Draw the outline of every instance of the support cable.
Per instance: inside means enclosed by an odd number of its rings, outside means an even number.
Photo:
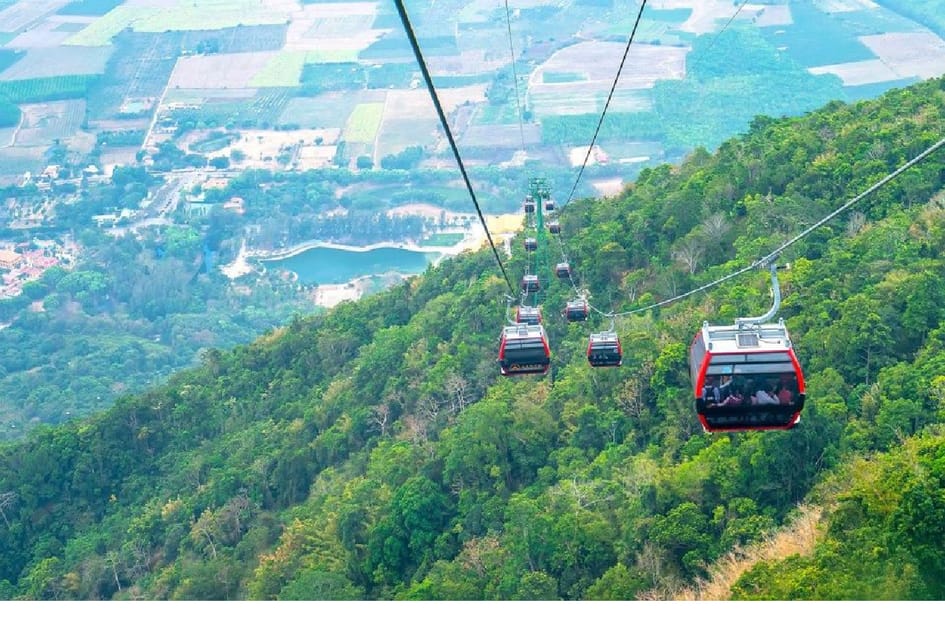
[[[518,77],[516,67],[513,41],[512,36],[510,12],[508,0],[505,0],[506,15],[512,72],[514,83],[519,129],[521,141],[521,149],[524,154],[525,148],[525,143],[522,110],[519,94],[519,90]]]
[[[430,94],[440,121],[456,160],[493,253],[510,291],[515,295],[515,290],[503,264],[489,230],[464,165],[430,75],[402,0],[395,0],[398,12]]]
[[[660,302],[636,309],[611,315],[618,317],[641,313],[654,308],[664,306],[716,286],[758,267],[766,267],[786,249],[850,208],[888,183],[910,168],[922,161],[945,145],[945,136],[912,159],[902,165],[848,201],[840,207],[792,238],[781,245],[773,251],[749,265],[711,282],[689,291]]]
[[[623,67],[628,56],[629,51],[642,16],[647,0],[642,0],[637,16],[610,91],[602,111],[590,144],[573,186],[565,202],[564,206],[570,203],[581,178],[594,147],[607,111],[609,105],[615,92]]]

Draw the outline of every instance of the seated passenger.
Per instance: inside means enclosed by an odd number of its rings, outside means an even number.
[[[718,378],[713,376],[714,377],[707,377],[703,391],[703,399],[707,405],[711,406],[719,403],[721,397],[720,394],[720,389],[718,383]]]
[[[763,405],[772,404],[779,404],[780,400],[774,390],[775,384],[770,382],[767,389],[763,386],[758,389],[754,396],[754,400],[753,404]]]
[[[794,399],[794,394],[791,388],[787,384],[783,384],[777,394],[780,404],[785,405],[789,405],[793,403]]]
[[[738,406],[743,404],[744,398],[740,391],[736,388],[737,389],[732,389],[730,394],[720,404],[720,406]]]

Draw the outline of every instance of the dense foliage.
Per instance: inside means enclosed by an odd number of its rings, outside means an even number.
[[[624,367],[603,371],[588,368],[584,355],[588,329],[553,317],[572,291],[551,282],[543,299],[553,351],[553,371],[544,379],[506,380],[498,375],[494,351],[508,291],[488,250],[462,256],[388,292],[291,325],[234,351],[207,350],[201,366],[144,395],[123,398],[109,411],[71,425],[40,429],[0,450],[0,594],[10,599],[622,599],[669,596],[731,548],[765,538],[804,500],[836,501],[830,536],[813,559],[759,567],[734,592],[735,597],[940,599],[943,589],[941,474],[943,450],[936,425],[942,421],[945,247],[945,210],[940,201],[945,165],[939,152],[863,201],[848,215],[820,228],[781,256],[794,267],[785,273],[783,311],[806,369],[809,397],[801,425],[792,432],[706,436],[693,416],[685,349],[700,321],[754,313],[770,304],[763,272],[651,313],[623,316],[616,324],[624,345]],[[724,143],[715,155],[699,150],[679,166],[648,169],[618,198],[574,202],[562,215],[562,233],[573,265],[597,306],[627,311],[730,273],[775,248],[936,141],[945,133],[945,81],[931,81],[848,107],[835,102],[805,118],[755,119],[748,134]],[[506,267],[521,274],[527,257],[517,241]],[[867,565],[869,580],[861,582],[850,554]],[[890,576],[901,560],[910,571]],[[829,588],[813,584],[827,572]]]

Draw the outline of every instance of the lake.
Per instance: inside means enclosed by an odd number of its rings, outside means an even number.
[[[265,260],[267,268],[288,270],[297,274],[301,284],[344,284],[358,277],[394,272],[406,275],[412,275],[424,272],[428,265],[436,261],[442,255],[437,252],[424,252],[392,247],[382,247],[360,251],[328,247],[315,247],[286,258]]]

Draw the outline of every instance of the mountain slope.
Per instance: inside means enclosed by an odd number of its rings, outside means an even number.
[[[554,315],[574,292],[553,281],[543,302],[553,354],[552,372],[542,379],[502,379],[494,362],[508,291],[488,250],[450,260],[396,289],[291,325],[243,348],[207,352],[203,365],[87,421],[37,431],[25,441],[0,447],[0,596],[37,599],[623,599],[666,596],[708,574],[706,567],[736,547],[763,539],[786,521],[828,471],[843,475],[849,460],[898,447],[940,420],[936,391],[941,385],[945,219],[934,195],[943,188],[944,160],[937,154],[784,254],[783,311],[807,374],[809,399],[801,425],[792,432],[706,436],[694,418],[685,347],[703,319],[728,321],[769,307],[766,274],[757,274],[652,312],[616,319],[626,358],[620,370],[591,370],[583,356],[588,331],[608,327],[605,320],[568,324]],[[615,199],[578,201],[561,214],[567,254],[597,307],[625,311],[682,292],[748,265],[939,139],[945,132],[945,81],[932,81],[854,105],[833,104],[802,119],[756,119],[747,135],[724,143],[718,153],[696,152],[680,166],[645,170],[634,185]],[[524,270],[527,256],[518,241],[506,265],[515,280]],[[921,575],[923,594],[941,594],[937,574]]]

